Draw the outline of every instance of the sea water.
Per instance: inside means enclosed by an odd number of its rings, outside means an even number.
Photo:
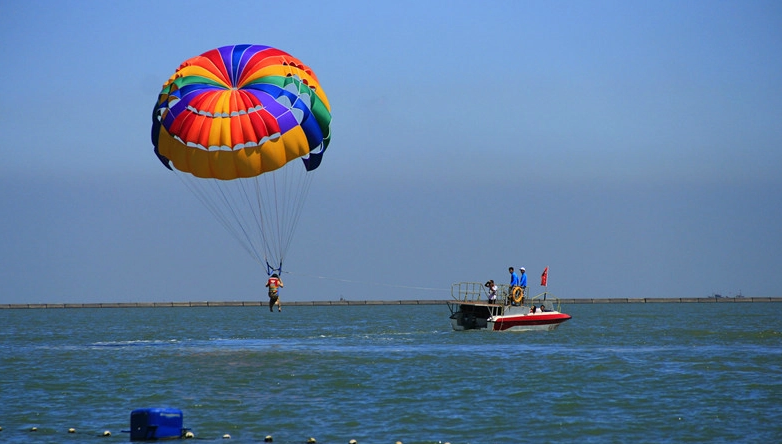
[[[551,332],[451,331],[446,305],[288,306],[280,313],[259,307],[0,309],[0,443],[127,442],[130,412],[136,408],[164,407],[182,409],[185,423],[199,442],[221,442],[227,433],[235,443],[254,443],[271,434],[275,443],[304,443],[312,436],[320,443],[411,443],[636,442],[782,442],[782,303],[639,303],[631,304],[572,304],[562,308],[574,318]]]

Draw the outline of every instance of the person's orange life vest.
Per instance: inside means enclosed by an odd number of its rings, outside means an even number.
[[[274,294],[276,295],[278,291],[278,288],[280,284],[280,280],[279,279],[274,277],[270,277],[267,282],[267,285],[269,289],[269,293],[270,295]]]

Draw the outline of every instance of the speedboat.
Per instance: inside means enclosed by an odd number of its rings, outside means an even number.
[[[507,286],[502,286],[498,292],[500,296],[496,301],[482,299],[486,293],[483,283],[463,282],[452,285],[452,296],[454,300],[446,302],[451,312],[450,318],[452,327],[456,331],[479,329],[486,329],[496,331],[530,331],[539,330],[548,331],[556,329],[560,324],[572,318],[570,315],[560,312],[560,300],[547,292],[542,293],[532,298],[525,297],[523,293],[514,298],[508,290]]]

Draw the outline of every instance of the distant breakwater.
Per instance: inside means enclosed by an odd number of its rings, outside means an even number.
[[[142,308],[165,307],[219,307],[266,306],[268,302],[262,301],[198,301],[196,302],[123,302],[101,303],[40,303],[18,304],[0,304],[0,309],[45,309],[68,308]],[[583,298],[559,299],[562,305],[575,304],[660,303],[740,303],[763,302],[782,302],[782,297],[703,297],[699,298]],[[376,305],[443,305],[449,302],[459,302],[454,300],[438,299],[440,300],[368,300],[352,301],[348,300],[330,301],[295,301],[285,302],[283,306],[353,306]]]

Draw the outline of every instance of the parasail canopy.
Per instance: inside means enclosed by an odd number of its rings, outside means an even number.
[[[268,273],[280,271],[312,179],[312,171],[318,168],[330,140],[330,104],[314,72],[296,58],[278,49],[260,45],[236,45],[217,48],[183,62],[163,86],[153,111],[152,137],[155,153],[167,168],[177,171],[187,185],[259,262],[266,263]]]

